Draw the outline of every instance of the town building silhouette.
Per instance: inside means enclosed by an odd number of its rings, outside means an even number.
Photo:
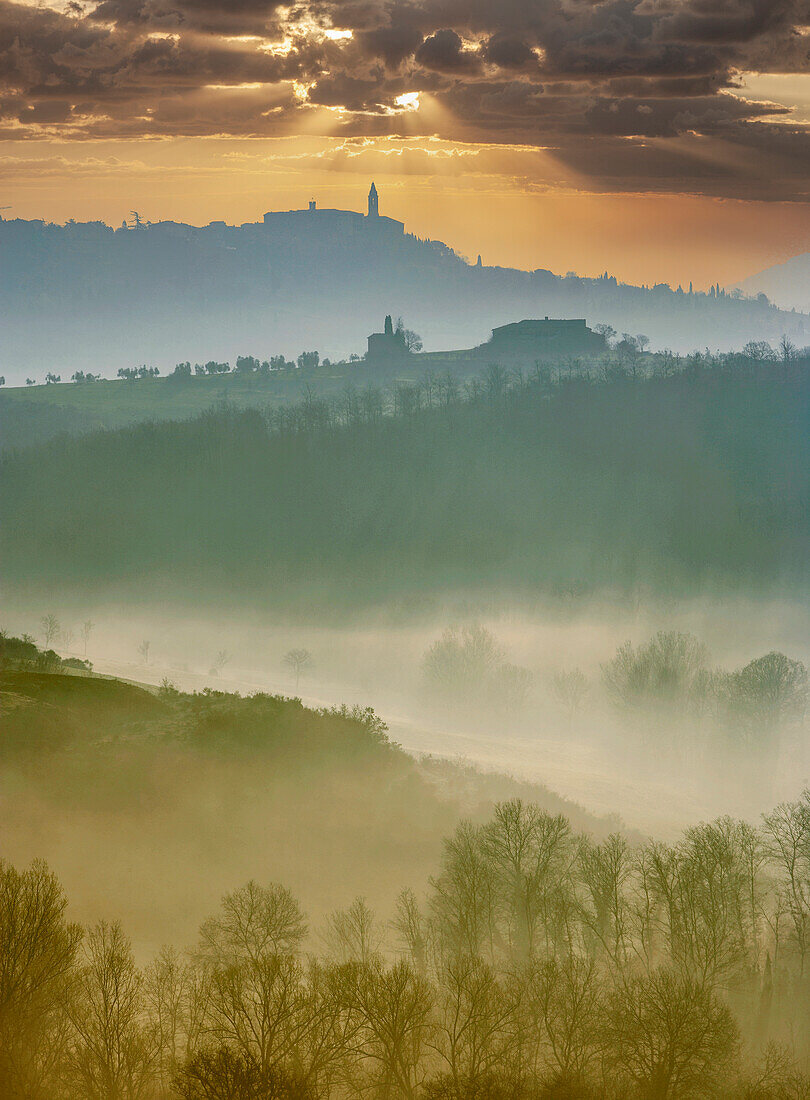
[[[307,208],[285,211],[268,211],[263,216],[263,223],[266,227],[282,232],[287,231],[305,233],[317,232],[325,241],[336,241],[365,234],[373,234],[375,240],[389,238],[394,239],[403,237],[405,233],[404,222],[379,214],[379,195],[373,181],[367,197],[367,210],[365,214],[336,208],[319,208],[315,199],[309,200]]]
[[[373,333],[368,336],[368,347],[366,355],[367,361],[383,365],[389,364],[393,365],[405,361],[410,354],[406,344],[404,332],[399,329],[395,330],[393,324],[392,317],[390,314],[385,317],[383,333]]]
[[[395,330],[390,313],[385,318],[383,332],[369,334],[365,359],[369,364],[383,369],[411,362],[430,367],[459,368],[466,369],[491,363],[512,367],[530,368],[538,362],[559,360],[572,357],[594,357],[607,352],[607,342],[605,336],[590,329],[583,318],[571,319],[527,319],[493,328],[490,340],[473,348],[439,352],[411,352],[408,348],[404,332],[399,326]]]
[[[588,328],[585,319],[528,319],[493,328],[490,340],[474,348],[442,353],[410,353],[403,331],[395,330],[390,314],[385,317],[383,331],[369,334],[365,359],[369,363],[383,368],[396,366],[412,359],[446,361],[464,359],[528,366],[540,360],[571,356],[592,356],[606,351],[605,338]],[[369,240],[376,248],[388,238],[392,242],[405,236],[404,222],[379,214],[379,193],[373,180],[367,196],[366,214],[332,208],[318,208],[315,200],[310,200],[306,209],[264,213],[264,226],[282,231],[308,233],[314,231],[323,238],[337,242],[342,238],[360,239],[361,235],[374,234]],[[482,269],[480,254],[475,267]]]

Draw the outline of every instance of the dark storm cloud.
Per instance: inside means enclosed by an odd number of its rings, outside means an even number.
[[[443,28],[425,38],[415,53],[415,61],[426,69],[454,73],[475,73],[481,68],[480,56],[472,50],[465,50],[460,36],[450,28]]]
[[[24,138],[52,133],[77,137],[194,134],[262,135],[295,132],[301,113],[308,113],[307,132],[318,132],[317,110],[340,107],[332,122],[343,136],[426,132],[473,142],[497,142],[554,148],[561,161],[592,176],[597,187],[626,171],[628,186],[659,177],[643,167],[665,163],[658,142],[677,142],[678,153],[666,162],[670,187],[734,193],[745,186],[767,189],[762,166],[775,157],[772,192],[805,198],[809,133],[773,104],[746,102],[736,90],[745,71],[810,72],[810,0],[502,0],[314,0],[282,5],[272,0],[108,0],[63,12],[0,0],[0,128]],[[442,111],[401,117],[395,100],[405,92],[425,92]],[[684,139],[697,143],[690,158],[681,149]]]
[[[662,39],[724,44],[751,42],[773,31],[779,33],[785,26],[802,20],[802,5],[794,0],[729,0],[725,2],[714,0],[692,0],[681,4],[663,3],[651,5],[651,11],[658,15],[655,34]]]
[[[538,65],[537,55],[525,39],[518,35],[498,33],[492,36],[484,44],[481,51],[484,59],[492,64],[504,69],[536,69]]]
[[[398,92],[385,86],[381,80],[355,78],[344,73],[332,74],[318,80],[309,90],[309,102],[319,105],[342,107],[350,111],[374,111],[381,110],[386,100],[391,104]]]
[[[89,20],[99,23],[113,23],[118,26],[157,30],[195,30],[208,33],[233,34],[270,34],[279,27],[278,13],[281,5],[273,0],[102,0],[89,14]]]
[[[423,35],[415,26],[404,24],[384,26],[358,32],[357,37],[358,45],[366,56],[381,59],[388,67],[397,67],[408,57],[414,54],[422,42]]]

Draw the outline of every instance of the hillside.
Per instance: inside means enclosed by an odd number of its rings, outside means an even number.
[[[336,395],[351,379],[363,384],[367,379],[367,372],[354,370],[348,375],[325,367],[316,372],[275,372],[268,377],[252,374],[213,375],[178,381],[172,378],[149,378],[136,381],[102,380],[89,384],[62,383],[0,390],[0,449],[12,449],[43,442],[62,433],[77,435],[99,428],[114,428],[149,420],[174,420],[190,418],[223,403],[239,408],[263,408],[300,402],[309,386],[323,396]]]
[[[80,912],[127,910],[135,938],[152,946],[173,934],[191,934],[207,907],[233,882],[251,877],[291,882],[315,912],[325,912],[337,902],[371,890],[375,902],[389,907],[402,884],[423,885],[439,856],[442,836],[465,814],[482,821],[497,799],[516,793],[570,816],[578,826],[603,837],[616,822],[597,819],[539,786],[488,776],[452,764],[420,763],[389,741],[384,724],[369,710],[338,708],[312,711],[294,699],[263,695],[244,698],[216,691],[187,696],[170,689],[156,692],[112,679],[8,667],[0,670],[0,792],[4,807],[4,858],[47,857],[71,887]]]
[[[345,401],[347,392],[377,390],[390,402],[392,390],[400,383],[421,383],[428,373],[448,375],[448,367],[417,355],[386,368],[361,361],[326,363],[300,368],[290,362],[286,368],[264,372],[259,370],[130,379],[99,379],[91,383],[64,380],[60,383],[0,388],[0,450],[9,450],[44,442],[60,434],[77,435],[103,428],[117,428],[145,421],[183,420],[224,405],[237,409],[255,408],[265,414],[271,408],[295,406],[314,396],[320,401]],[[453,362],[452,376],[459,386],[481,374],[481,360]]]
[[[740,347],[749,340],[778,339],[785,333],[799,346],[808,343],[808,318],[778,311],[765,301],[739,299],[714,290],[695,294],[661,285],[651,288],[624,286],[606,274],[599,278],[560,277],[540,266],[532,272],[472,265],[439,241],[422,241],[410,235],[327,234],[314,222],[232,225],[217,222],[202,228],[170,222],[134,229],[113,229],[101,223],[54,225],[38,221],[0,220],[0,296],[4,317],[0,370],[11,385],[52,371],[66,379],[79,369],[115,377],[118,369],[148,364],[167,372],[179,361],[233,361],[237,355],[294,357],[313,348],[331,360],[365,352],[366,339],[386,314],[401,315],[422,335],[427,350],[466,348],[485,341],[493,327],[527,317],[586,317],[590,323],[607,322],[620,332],[647,333],[654,346],[688,352],[697,347]]]
[[[197,604],[230,600],[253,605],[343,611],[420,592],[421,599],[464,588],[508,590],[531,598],[553,591],[627,590],[640,585],[671,593],[690,593],[706,587],[789,588],[806,580],[808,555],[810,375],[807,364],[750,366],[745,372],[695,362],[678,375],[635,380],[621,373],[604,381],[507,378],[496,373],[466,400],[437,388],[420,408],[413,390],[401,395],[394,416],[381,417],[358,403],[349,410],[312,402],[282,419],[226,408],[186,422],[150,424],[63,440],[4,458],[0,467],[0,546],[6,583],[19,592],[125,594],[147,577],[154,594]]]
[[[784,263],[773,266],[751,276],[738,284],[738,288],[747,295],[765,294],[773,302],[783,309],[791,309],[803,312],[810,310],[810,251],[791,258]]]

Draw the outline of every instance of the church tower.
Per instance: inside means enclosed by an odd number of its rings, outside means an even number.
[[[379,216],[378,203],[378,194],[374,182],[372,182],[368,197],[368,205],[367,216],[370,218],[375,218]]]

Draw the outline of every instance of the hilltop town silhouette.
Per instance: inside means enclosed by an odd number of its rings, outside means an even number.
[[[389,243],[398,237],[405,236],[404,222],[379,214],[379,196],[373,180],[367,198],[367,209],[365,214],[334,208],[318,208],[316,199],[309,200],[307,208],[282,212],[270,211],[263,215],[263,225],[276,234],[292,233],[298,235],[314,231],[334,240],[341,240],[359,233],[374,234],[377,240]]]
[[[705,347],[732,349],[750,340],[778,340],[785,334],[799,347],[810,342],[810,317],[777,309],[765,298],[726,293],[717,285],[704,292],[685,287],[623,285],[606,271],[599,277],[559,276],[544,268],[524,271],[470,262],[442,242],[417,237],[399,220],[386,216],[378,189],[372,182],[363,211],[321,208],[314,197],[293,211],[267,211],[260,220],[233,226],[219,220],[200,227],[173,221],[150,223],[140,211],[116,230],[100,221],[56,225],[40,220],[0,219],[0,296],[5,312],[0,368],[9,381],[49,370],[99,370],[108,375],[136,361],[167,366],[184,359],[229,359],[238,349],[258,349],[264,356],[297,354],[303,343],[334,359],[347,356],[367,341],[370,317],[403,316],[417,326],[430,355],[467,355],[494,341],[506,360],[521,361],[529,347],[582,356],[599,350],[598,324],[620,332],[647,334],[652,346],[686,352]],[[372,361],[405,354],[385,331],[373,334],[367,347]]]

